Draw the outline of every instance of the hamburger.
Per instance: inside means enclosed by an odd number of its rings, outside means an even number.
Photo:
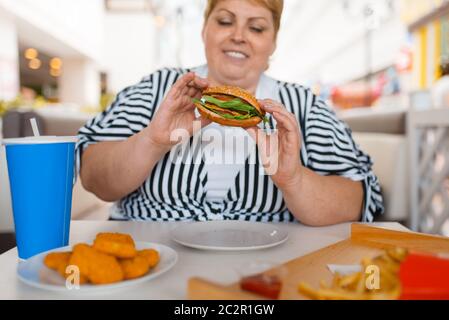
[[[267,122],[266,113],[262,109],[256,98],[248,92],[238,87],[224,86],[219,87],[213,87],[209,88],[204,91],[201,99],[194,99],[194,103],[201,115],[201,116],[221,125],[235,127],[248,128],[257,126],[262,121]]]

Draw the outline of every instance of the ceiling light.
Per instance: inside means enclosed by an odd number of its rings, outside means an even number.
[[[38,59],[33,59],[29,61],[28,65],[30,69],[36,70],[40,68],[42,64],[40,60]]]
[[[61,70],[59,69],[50,69],[50,75],[54,77],[59,77],[61,74]]]
[[[25,58],[30,59],[28,60],[36,59],[38,56],[38,51],[36,49],[32,48],[29,48],[25,50],[25,55],[24,53]]]
[[[62,65],[62,60],[59,58],[55,57],[50,60],[50,67],[53,69],[61,69]]]

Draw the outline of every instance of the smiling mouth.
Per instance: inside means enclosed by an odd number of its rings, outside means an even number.
[[[239,51],[224,51],[224,53],[228,56],[232,58],[239,59],[245,59],[249,58],[249,56]]]

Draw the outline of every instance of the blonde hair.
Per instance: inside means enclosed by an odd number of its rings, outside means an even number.
[[[271,11],[273,18],[276,38],[281,24],[281,20],[284,4],[284,0],[248,0],[260,5],[266,8]],[[213,10],[216,6],[220,0],[208,0],[205,12],[205,21],[206,23],[211,14]]]

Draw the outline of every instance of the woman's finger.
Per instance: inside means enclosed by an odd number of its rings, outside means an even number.
[[[281,139],[282,145],[284,145],[286,150],[292,151],[291,146],[300,145],[301,137],[299,127],[297,124],[296,120],[292,120],[288,118],[283,114],[279,114],[275,112],[273,115],[277,121],[279,129],[284,129],[279,131],[279,135]]]
[[[291,121],[298,130],[299,132],[299,126],[300,126],[297,119],[294,114],[290,112],[281,104],[271,100],[266,100],[262,103],[264,103],[264,107],[267,112],[272,114],[276,112],[285,116]]]
[[[178,114],[184,112],[190,111],[195,109],[195,105],[190,97],[183,95],[177,100],[178,102],[174,104],[169,108],[168,108],[171,113]]]
[[[188,87],[189,83],[194,80],[195,76],[195,74],[193,73],[187,73],[187,74],[183,76],[177,81],[176,81],[171,90],[171,94],[172,92],[174,99],[179,98],[182,94],[184,89]]]
[[[287,112],[287,109],[280,103],[270,99],[265,99],[263,100],[258,100],[258,101],[262,108],[263,109],[268,112],[268,109],[270,109],[270,107],[279,107],[286,110]]]
[[[278,124],[285,128],[287,130],[293,132],[298,132],[298,127],[296,122],[286,115],[282,113],[280,113],[276,111],[276,112],[273,113],[273,115]]]
[[[271,114],[274,112],[276,112],[284,114],[290,118],[292,119],[296,119],[293,114],[288,111],[282,104],[272,100],[264,100],[262,101],[261,102],[262,108],[267,112]]]
[[[197,89],[198,88],[189,87],[186,93],[189,97],[196,98],[198,97],[198,94],[201,98],[202,91]]]
[[[195,76],[194,79],[189,82],[188,87],[193,88],[195,88],[199,90],[203,90],[207,88],[209,84],[208,83],[207,79],[201,78],[197,76]]]
[[[178,98],[181,96],[187,95],[191,97],[195,97],[204,90],[208,87],[208,83],[206,79],[203,79],[198,77],[194,75],[194,76],[189,82],[179,89],[177,93],[176,98]]]

